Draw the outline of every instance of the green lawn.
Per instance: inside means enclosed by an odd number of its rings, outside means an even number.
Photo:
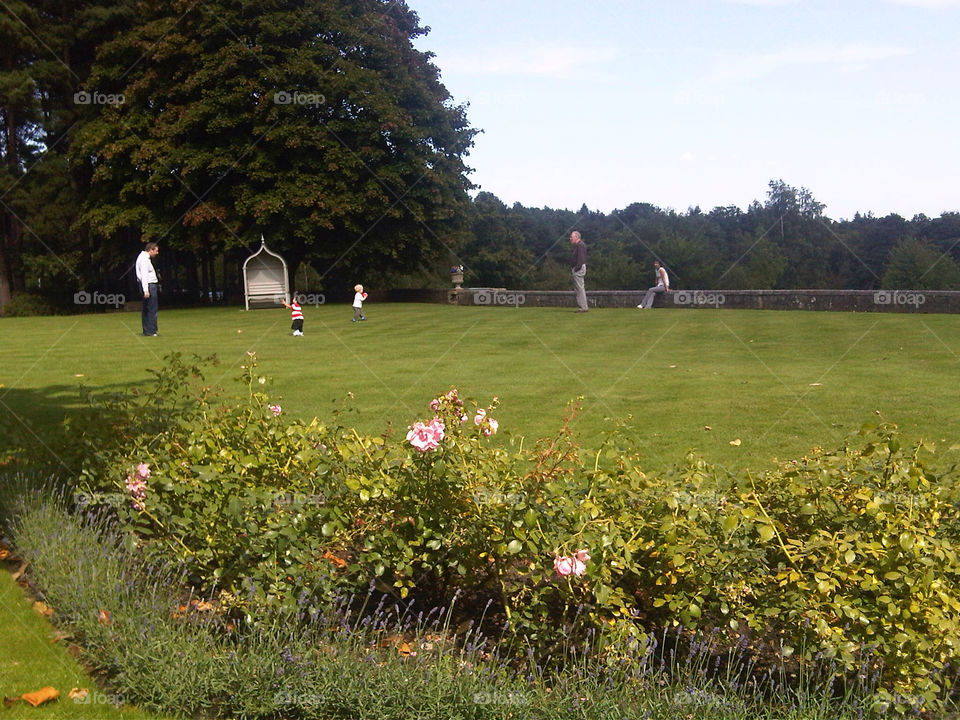
[[[43,720],[66,718],[73,720],[144,720],[157,717],[123,705],[123,699],[97,687],[79,664],[69,653],[66,646],[68,641],[53,642],[54,629],[45,617],[32,610],[31,601],[0,563],[0,667],[0,696],[16,697],[51,685],[61,693],[58,699],[35,708],[22,701],[0,711],[3,718],[13,720],[32,718]],[[85,702],[78,702],[68,697],[72,688],[85,689],[89,691]]]
[[[864,423],[882,418],[899,423],[908,437],[931,440],[944,450],[959,443],[955,429],[960,418],[960,315],[937,315],[665,309],[648,312],[622,309],[595,310],[585,315],[558,308],[475,308],[434,305],[369,303],[366,323],[351,323],[352,309],[346,306],[305,307],[305,337],[291,337],[287,310],[244,311],[234,308],[160,311],[160,338],[141,338],[138,313],[0,320],[0,408],[43,439],[45,424],[58,422],[75,404],[78,384],[107,390],[145,381],[169,350],[216,355],[223,361],[207,378],[232,390],[247,350],[255,351],[285,414],[325,418],[352,392],[350,423],[366,432],[383,432],[390,422],[397,431],[429,415],[428,401],[455,384],[463,394],[485,402],[497,394],[502,406],[496,413],[502,431],[535,439],[558,428],[565,404],[582,394],[585,408],[575,425],[586,445],[595,445],[613,418],[627,418],[638,449],[649,457],[650,468],[676,463],[692,447],[710,461],[728,466],[767,467],[771,458],[790,459],[817,445],[833,448]]]

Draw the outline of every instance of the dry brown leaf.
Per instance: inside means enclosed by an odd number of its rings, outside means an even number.
[[[413,657],[417,655],[416,651],[413,651],[410,643],[404,642],[398,648],[399,654],[403,657]]]
[[[84,702],[89,694],[89,690],[85,688],[73,688],[68,692],[68,697],[78,702]]]
[[[18,697],[9,697],[5,696],[3,699],[3,704],[7,709],[16,703],[21,699]]]
[[[6,560],[10,555],[10,551],[4,546],[0,543],[0,560]]]
[[[15,571],[13,573],[11,577],[14,582],[18,581],[25,571],[28,565],[28,561],[23,561],[19,568]]]
[[[54,630],[51,634],[50,643],[56,643],[65,640],[71,639],[74,637],[71,633],[60,630]]]
[[[324,553],[322,557],[328,560],[338,568],[343,568],[347,566],[347,561],[342,558],[338,557],[328,550]]]
[[[33,604],[33,609],[38,613],[47,617],[52,616],[54,610],[41,601],[35,601]]]
[[[51,686],[47,686],[37,691],[20,695],[20,698],[35,707],[55,699],[59,698],[59,691],[55,688]]]
[[[737,447],[741,445],[741,441],[739,438],[729,442],[730,445],[733,446]]]
[[[112,616],[109,610],[101,609],[98,612],[98,620],[100,624],[106,625],[110,625],[112,621]]]
[[[705,425],[704,428],[705,431],[712,431],[712,427],[707,425]]]

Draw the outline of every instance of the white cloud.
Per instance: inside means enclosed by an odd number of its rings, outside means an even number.
[[[896,5],[903,5],[912,7],[933,8],[937,8],[960,7],[960,0],[887,0]]]
[[[800,0],[724,0],[729,4],[734,4],[747,5],[761,7],[774,7],[783,6],[791,4],[796,4]]]
[[[831,66],[842,69],[861,68],[872,63],[908,55],[910,51],[902,47],[859,44],[848,44],[841,46],[799,46],[766,53],[744,53],[720,57],[706,80],[711,83],[751,81],[770,76],[786,69],[819,66]]]
[[[479,56],[475,54],[467,55],[444,54],[442,65],[445,72],[474,75],[500,75],[569,78],[578,71],[612,60],[618,52],[612,47],[577,47],[565,42],[557,45],[544,44],[518,45],[486,48]]]

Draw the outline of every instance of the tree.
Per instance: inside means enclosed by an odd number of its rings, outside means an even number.
[[[882,280],[882,288],[889,289],[932,290],[960,290],[960,267],[949,254],[941,252],[926,242],[913,238],[907,238],[890,252],[885,273]]]
[[[105,238],[131,227],[141,230],[143,240],[163,241],[203,256],[259,241],[261,234],[286,255],[294,271],[304,258],[326,276],[337,275],[341,287],[392,269],[416,268],[432,260],[461,239],[470,186],[463,161],[476,132],[468,127],[464,107],[453,105],[428,54],[413,49],[412,40],[426,31],[404,2],[379,0],[212,0],[208,2],[146,0],[140,4],[141,23],[102,48],[91,76],[92,87],[104,95],[122,96],[122,102],[106,106],[81,132],[74,157],[92,163],[93,192],[85,204],[83,222]]]

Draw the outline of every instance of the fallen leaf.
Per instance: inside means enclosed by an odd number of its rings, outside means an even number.
[[[84,377],[85,375],[81,373],[76,373],[78,374],[74,374],[74,377]]]
[[[23,561],[20,567],[13,573],[11,577],[14,582],[18,581],[25,571],[28,565],[28,561]]]
[[[817,382],[815,383],[810,383],[809,387],[817,387],[822,386],[822,383]]]
[[[4,546],[0,543],[0,560],[6,560],[10,555],[10,551]]]
[[[322,557],[328,560],[338,568],[343,568],[347,566],[347,561],[342,558],[338,557],[328,550],[324,553]]]
[[[414,657],[418,654],[414,651],[413,651],[409,643],[404,642],[399,646],[398,650],[399,654],[403,657]]]
[[[98,612],[98,620],[100,624],[106,625],[110,625],[112,621],[112,616],[109,610],[100,609]]]
[[[707,425],[705,425],[704,428],[705,431],[712,431],[712,427]]]
[[[207,601],[192,600],[191,603],[196,611],[203,612],[212,611],[214,608],[213,604]]]
[[[677,365],[670,365],[669,367],[670,369],[674,369],[677,368]]]
[[[54,630],[51,634],[50,642],[55,643],[60,642],[64,640],[72,639],[74,637],[71,633],[60,630]]]
[[[69,698],[79,702],[84,702],[87,698],[89,694],[89,690],[85,688],[73,688],[69,691],[68,696]]]
[[[736,446],[737,447],[741,445],[741,441],[739,438],[731,441],[728,443],[732,446]]]
[[[59,691],[55,688],[51,686],[47,686],[37,691],[20,695],[20,698],[35,707],[59,697]]]
[[[54,610],[41,601],[35,601],[33,604],[33,609],[38,613],[48,617],[53,615]]]
[[[5,707],[9,708],[21,699],[18,697],[9,697],[5,696],[3,699],[3,703]]]

